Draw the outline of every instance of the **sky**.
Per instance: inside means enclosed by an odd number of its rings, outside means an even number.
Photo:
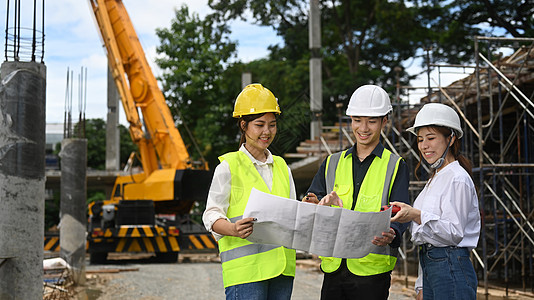
[[[89,1],[77,0],[47,0],[45,4],[45,33],[44,60],[47,70],[46,115],[46,123],[62,123],[64,118],[67,80],[67,69],[73,70],[74,82],[72,90],[72,115],[76,123],[81,108],[78,106],[80,90],[78,82],[82,67],[87,69],[86,98],[85,119],[96,118],[106,119],[107,109],[107,60]],[[168,28],[174,16],[174,10],[184,4],[188,6],[190,11],[198,14],[201,18],[211,11],[207,4],[208,0],[160,0],[154,1],[138,0],[123,0],[124,4],[139,38],[155,77],[161,74],[154,62],[159,41],[155,33],[156,28]],[[262,27],[240,21],[235,21],[229,24],[232,32],[230,38],[238,43],[238,59],[244,62],[266,57],[268,53],[267,46],[275,44],[279,44],[283,42],[269,27]],[[31,28],[33,1],[22,1],[21,27]],[[457,74],[448,76],[441,84],[446,85],[454,80],[467,76]],[[426,86],[427,80],[426,75],[413,82],[411,86]],[[6,4],[0,7],[1,24],[6,24]],[[10,1],[10,23],[8,27],[12,26],[14,1]],[[120,123],[127,125],[126,119],[121,108]],[[22,31],[21,37],[31,37],[31,31]],[[5,46],[5,36],[3,33],[0,46],[3,51]],[[37,1],[40,8],[43,0]],[[40,16],[42,10],[38,9],[37,15]],[[41,24],[41,17],[36,21]],[[433,77],[437,78],[435,72]]]
[[[96,118],[106,119],[107,109],[107,59],[89,1],[77,0],[45,0],[45,33],[44,60],[47,70],[46,123],[62,123],[64,118],[67,80],[67,69],[73,70],[74,80],[72,102],[72,116],[77,121],[80,109],[78,105],[80,88],[78,82],[82,67],[87,69],[86,102],[85,119]],[[137,0],[123,0],[124,4],[139,38],[155,77],[162,73],[155,64],[156,50],[159,40],[155,33],[156,28],[169,28],[174,15],[174,9],[184,4],[188,6],[190,11],[198,14],[201,18],[211,11],[207,4],[208,0],[159,0],[155,1]],[[230,23],[232,33],[229,38],[238,42],[238,58],[245,62],[267,56],[269,45],[281,43],[281,39],[270,28],[257,26],[240,21]],[[33,1],[22,1],[21,26],[31,28]],[[7,7],[3,3],[0,12],[2,28],[5,29]],[[3,57],[5,46],[5,31],[3,30],[0,45]],[[14,1],[10,1],[10,23],[8,27],[12,26]],[[126,119],[121,109],[120,122],[126,126]],[[39,8],[36,15],[41,16],[42,1],[37,1]],[[31,31],[23,32],[20,36],[31,37]],[[39,16],[37,23],[42,23]]]

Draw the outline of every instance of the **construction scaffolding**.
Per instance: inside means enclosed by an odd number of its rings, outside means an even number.
[[[488,298],[488,287],[494,285],[515,291],[534,292],[533,248],[534,242],[534,165],[534,38],[523,38],[475,37],[475,65],[428,65],[437,70],[437,78],[428,78],[429,87],[397,86],[396,96],[392,103],[394,109],[390,117],[391,121],[382,135],[383,145],[406,159],[411,171],[410,194],[412,202],[422,189],[430,171],[423,163],[418,175],[419,181],[413,172],[419,160],[415,137],[404,130],[413,125],[415,117],[421,106],[430,102],[441,102],[454,108],[461,117],[463,126],[462,153],[470,159],[473,164],[474,181],[478,190],[482,225],[478,247],[471,252],[480,285],[484,287],[486,298]],[[297,177],[310,172],[310,165],[318,166],[326,155],[350,147],[354,140],[349,119],[340,117],[336,126],[322,127],[322,136],[317,141],[307,140],[301,143],[295,154],[286,154],[288,158],[299,157],[302,161],[291,165]],[[407,276],[416,274],[417,248],[410,241],[409,231],[404,237],[404,241],[397,268]],[[441,86],[442,76],[450,72],[465,73],[465,77],[447,86]],[[421,95],[420,100],[413,103],[413,95]]]
[[[481,234],[478,247],[473,250],[473,259],[480,283],[484,285],[486,295],[490,284],[503,284],[506,289],[511,288],[534,292],[533,252],[534,240],[534,202],[533,198],[534,150],[534,38],[475,37],[475,66],[455,65],[431,65],[438,69],[438,79],[432,79],[434,86],[425,87],[430,93],[415,105],[401,99],[417,88],[398,87],[397,95],[402,95],[393,103],[398,113],[392,115],[393,123],[384,136],[385,143],[399,151],[414,171],[418,159],[414,138],[402,130],[412,125],[416,114],[422,105],[431,102],[441,102],[454,108],[461,117],[465,133],[462,144],[462,151],[473,163],[474,180],[478,190],[482,222]],[[440,86],[442,71],[448,68],[473,69],[471,74],[445,87]],[[410,251],[415,254],[414,247],[407,241],[403,249],[405,257]],[[416,180],[411,183],[411,191],[417,193],[422,186]],[[425,178],[424,170],[419,178]]]

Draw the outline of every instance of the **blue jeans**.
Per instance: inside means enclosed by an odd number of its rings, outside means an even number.
[[[424,300],[447,300],[462,299],[460,300],[476,299],[476,292],[478,281],[472,264],[469,257],[469,252],[467,248],[449,247],[435,247],[428,245],[422,245],[420,252],[420,261],[423,272],[423,296]]]
[[[225,289],[226,299],[230,300],[278,300],[291,299],[294,277],[280,275],[280,276],[267,280],[230,286]]]

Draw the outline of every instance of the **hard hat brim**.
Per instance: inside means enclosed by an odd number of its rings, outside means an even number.
[[[234,118],[239,118],[246,115],[262,114],[267,113],[273,113],[280,116],[281,112],[279,108],[276,110],[270,110],[258,111],[247,113],[238,113],[234,112],[233,115]]]
[[[405,130],[416,136],[417,136],[417,132],[420,128],[425,127],[445,127],[455,132],[455,134],[457,137],[459,139],[463,137],[463,131],[460,129],[454,128],[450,128],[452,127],[438,124],[431,123],[433,124],[423,124],[419,126],[416,127],[414,126],[408,128]]]

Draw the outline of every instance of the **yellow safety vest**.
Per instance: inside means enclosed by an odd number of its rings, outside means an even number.
[[[395,179],[401,158],[385,148],[381,157],[376,156],[370,166],[361,185],[354,210],[362,212],[376,212],[380,211],[381,206],[389,204],[389,197],[391,192],[391,188]],[[343,203],[343,208],[351,209],[353,204],[353,193],[352,154],[345,156],[347,150],[328,156],[325,173],[327,192],[336,191]],[[360,276],[366,276],[380,274],[390,271],[395,267],[396,261],[397,250],[388,246],[383,247],[376,247],[376,250],[362,258],[356,259],[347,259],[347,266],[351,273]],[[329,273],[336,271],[340,266],[342,259],[331,257],[321,257],[321,268],[324,272]],[[366,242],[370,243],[372,241],[362,241],[362,244]]]
[[[276,277],[282,274],[288,276],[295,276],[296,256],[295,250],[273,245],[256,244],[240,238],[231,236],[224,236],[218,241],[223,273],[223,282],[225,287],[252,282],[256,282]],[[231,177],[231,192],[227,217],[233,222],[241,219],[253,187],[263,192],[287,198],[290,196],[290,189],[289,174],[287,165],[281,157],[273,156],[273,179],[272,190],[270,191],[250,159],[245,153],[239,151],[228,153],[218,158],[222,161],[227,161],[230,167]]]

